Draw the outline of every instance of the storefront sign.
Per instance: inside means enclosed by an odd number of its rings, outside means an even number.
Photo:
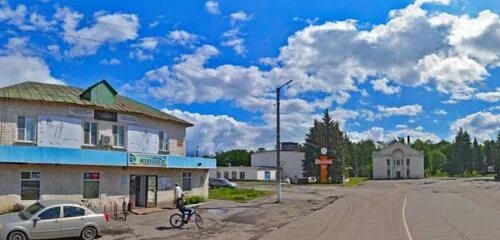
[[[93,118],[94,116],[94,110],[85,108],[75,107],[69,107],[69,115],[72,116],[82,118]]]
[[[149,155],[143,154],[129,153],[128,162],[130,167],[131,166],[135,166],[154,167],[166,167],[167,165],[167,156],[165,155]]]
[[[131,124],[133,125],[138,123],[137,117],[129,115],[119,113],[118,116],[118,122],[122,123]]]

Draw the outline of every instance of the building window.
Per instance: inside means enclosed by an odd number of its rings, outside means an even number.
[[[406,159],[406,165],[409,166],[410,164],[410,159]]]
[[[21,175],[21,200],[39,200],[40,194],[40,172],[22,172]]]
[[[390,166],[390,159],[387,159],[387,166]]]
[[[396,164],[396,160],[393,160],[393,164],[395,167]]]
[[[160,131],[159,134],[159,148],[160,152],[168,152],[169,150],[169,141],[167,133],[165,132]]]
[[[245,180],[245,172],[244,171],[240,171],[240,178],[241,180]]]
[[[183,172],[182,175],[182,187],[183,191],[190,191],[192,190],[192,186],[191,183],[192,177],[191,172]]]
[[[217,178],[221,178],[221,176],[222,176],[220,172],[217,171]]]
[[[34,118],[33,117],[23,116],[18,116],[17,121],[17,141],[34,142],[35,140],[35,135],[36,125],[35,127],[36,122]]]
[[[83,189],[83,198],[86,199],[92,199],[99,198],[99,186],[100,174],[96,172],[86,172],[85,174],[84,172]]]
[[[224,172],[224,177],[225,179],[229,179],[229,172],[227,171]]]
[[[84,122],[83,126],[84,132],[84,145],[97,145],[98,131],[98,126],[96,122]]]
[[[237,179],[237,172],[235,171],[233,171],[231,175],[232,179],[235,180]]]
[[[390,169],[387,169],[387,178],[390,178],[391,174],[390,173]]]
[[[410,169],[407,169],[406,172],[407,178],[411,177],[410,176]]]
[[[124,126],[114,125],[112,126],[113,142],[113,146],[118,147],[125,147],[125,128]]]

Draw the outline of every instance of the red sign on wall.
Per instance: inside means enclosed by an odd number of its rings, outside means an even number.
[[[91,173],[84,173],[84,179],[87,180],[99,180],[100,176],[100,174],[95,172]]]

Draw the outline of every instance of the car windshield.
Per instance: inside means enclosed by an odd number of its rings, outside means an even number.
[[[34,203],[27,208],[21,212],[20,211],[19,216],[24,220],[26,220],[30,218],[35,214],[46,207],[39,203]]]

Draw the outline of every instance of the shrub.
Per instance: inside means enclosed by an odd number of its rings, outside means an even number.
[[[194,196],[190,196],[186,197],[185,201],[186,205],[197,204],[203,202],[204,202],[204,198],[199,196],[193,195]]]

